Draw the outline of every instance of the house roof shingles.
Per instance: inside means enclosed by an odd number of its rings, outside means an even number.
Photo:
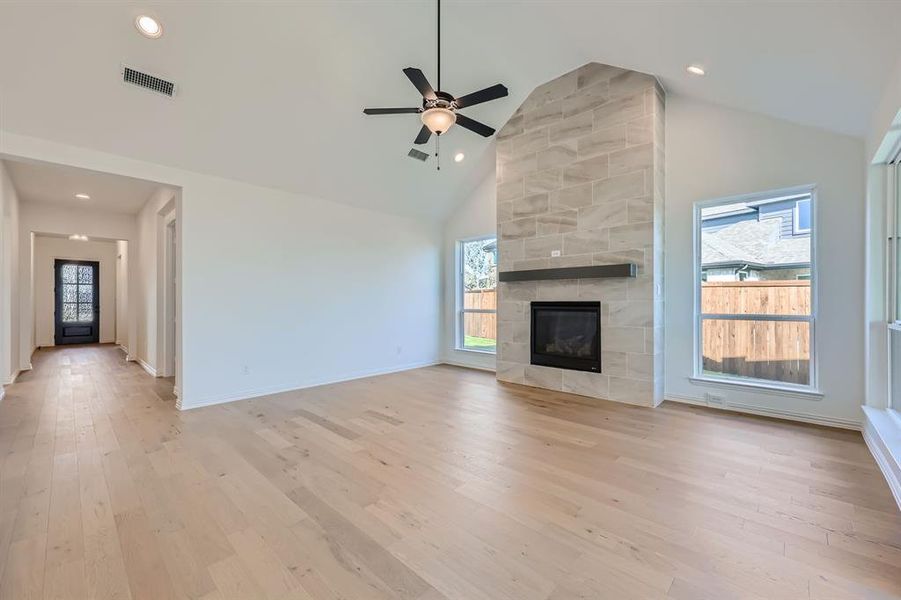
[[[748,264],[771,268],[780,266],[810,263],[810,236],[782,238],[781,234],[780,219],[764,219],[759,221],[755,220],[741,221],[714,231],[702,231],[701,241],[702,263],[703,267],[728,264]]]

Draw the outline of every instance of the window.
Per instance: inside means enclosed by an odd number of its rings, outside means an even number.
[[[459,246],[458,319],[457,349],[461,349],[494,353],[496,349],[497,307],[497,245],[495,237],[461,241]]]
[[[695,377],[788,388],[815,389],[814,335],[815,315],[814,224],[813,211],[815,196],[811,187],[696,204],[695,210],[696,244],[696,300],[697,348],[695,366]],[[794,200],[795,222],[810,235],[783,236],[781,219],[765,218],[771,212],[791,207]]]
[[[796,201],[794,209],[793,230],[793,234],[801,234],[810,233],[811,229],[811,202],[809,198]]]
[[[65,264],[62,268],[62,321],[67,323],[76,322],[89,322],[93,320],[93,307],[94,303],[93,292],[93,271],[91,265]]]

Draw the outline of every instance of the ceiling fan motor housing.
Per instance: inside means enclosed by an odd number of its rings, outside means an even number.
[[[447,108],[453,110],[457,108],[455,101],[455,97],[448,93],[440,91],[435,91],[436,98],[432,99],[427,98],[423,98],[423,108],[425,109],[438,107],[441,108]]]

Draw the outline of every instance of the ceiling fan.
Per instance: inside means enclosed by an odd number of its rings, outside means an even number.
[[[440,40],[440,6],[441,0],[437,0],[438,8],[437,31],[438,77],[437,75],[438,90],[434,89],[420,69],[409,67],[402,70],[422,96],[422,106],[406,108],[364,108],[363,113],[369,115],[402,114],[419,114],[423,124],[413,143],[420,145],[428,142],[432,134],[436,134],[436,156],[438,138],[456,123],[462,127],[488,138],[495,133],[495,129],[459,113],[458,110],[507,96],[509,92],[504,85],[498,84],[463,96],[457,97],[441,90],[440,53],[441,49]]]

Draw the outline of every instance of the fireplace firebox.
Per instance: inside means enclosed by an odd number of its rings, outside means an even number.
[[[601,331],[600,302],[531,302],[531,364],[585,371],[601,372]]]

